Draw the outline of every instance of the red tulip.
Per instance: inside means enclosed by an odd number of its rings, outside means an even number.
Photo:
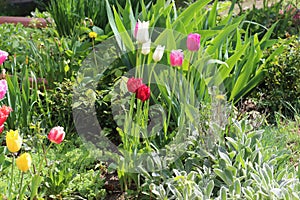
[[[9,114],[12,110],[11,108],[5,105],[2,105],[0,108],[0,126],[2,126],[5,122],[7,119],[9,115]]]
[[[48,139],[52,142],[58,144],[59,144],[63,141],[65,136],[65,131],[64,133],[63,127],[58,126],[53,128],[52,128],[49,133],[48,135]]]
[[[133,77],[129,79],[127,83],[127,88],[129,92],[135,93],[139,87],[143,85],[142,80],[141,78],[135,78]]]
[[[201,37],[200,34],[194,33],[192,33],[188,35],[187,40],[187,46],[188,50],[193,51],[198,51],[200,47],[200,41]]]
[[[149,99],[150,97],[150,88],[144,84],[137,89],[136,97],[142,101],[144,102],[145,101]]]

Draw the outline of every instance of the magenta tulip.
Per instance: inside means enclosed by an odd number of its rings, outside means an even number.
[[[7,91],[7,87],[8,89],[7,84],[7,83],[5,79],[1,79],[3,80],[0,80],[0,99],[3,99]]]
[[[8,57],[8,53],[4,51],[0,50],[0,65],[4,63],[4,62],[7,58]]]
[[[184,57],[184,55],[182,51],[183,50],[172,50],[170,56],[170,60],[171,66],[182,66],[183,61]]]
[[[201,35],[196,33],[192,33],[188,35],[187,40],[187,46],[188,50],[193,51],[198,51],[200,47],[200,43]]]

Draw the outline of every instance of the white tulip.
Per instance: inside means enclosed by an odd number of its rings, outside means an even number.
[[[164,52],[165,46],[158,45],[155,50],[153,54],[153,60],[156,62],[160,61],[162,58]]]
[[[149,54],[150,53],[151,41],[151,40],[148,41],[142,44],[142,48],[141,53],[145,55]]]
[[[149,31],[148,33],[149,25],[149,21],[142,21],[144,22],[138,21],[136,26],[135,33],[136,39],[138,43],[145,43],[149,41]]]

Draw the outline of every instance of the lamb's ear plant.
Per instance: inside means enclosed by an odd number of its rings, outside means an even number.
[[[251,131],[251,128],[246,121],[239,121],[233,120],[230,124],[230,136],[226,137],[225,143],[219,145],[216,149],[205,152],[201,149],[197,150],[190,155],[193,166],[190,171],[183,171],[173,170],[173,176],[166,179],[161,183],[157,182],[153,179],[149,186],[150,193],[158,199],[167,199],[177,197],[181,197],[181,199],[218,199],[268,199],[272,198],[277,199],[298,199],[300,194],[296,188],[299,188],[300,182],[297,176],[299,172],[294,166],[287,162],[290,152],[278,150],[274,147],[266,147],[262,148],[261,139],[262,131]],[[203,161],[203,156],[207,161],[201,165]],[[223,134],[227,135],[226,130]]]

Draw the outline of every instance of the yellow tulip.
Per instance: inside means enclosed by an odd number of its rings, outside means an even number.
[[[31,165],[32,161],[31,157],[29,153],[25,153],[23,154],[16,159],[16,164],[19,170],[22,170],[20,171],[24,172],[28,171]]]
[[[18,132],[18,130],[12,131],[14,130],[9,130],[11,131],[7,132],[6,139],[6,144],[9,151],[13,153],[18,152],[20,150],[22,143],[22,138],[20,136]]]
[[[89,35],[90,38],[96,38],[97,37],[97,33],[95,32],[90,32]]]

